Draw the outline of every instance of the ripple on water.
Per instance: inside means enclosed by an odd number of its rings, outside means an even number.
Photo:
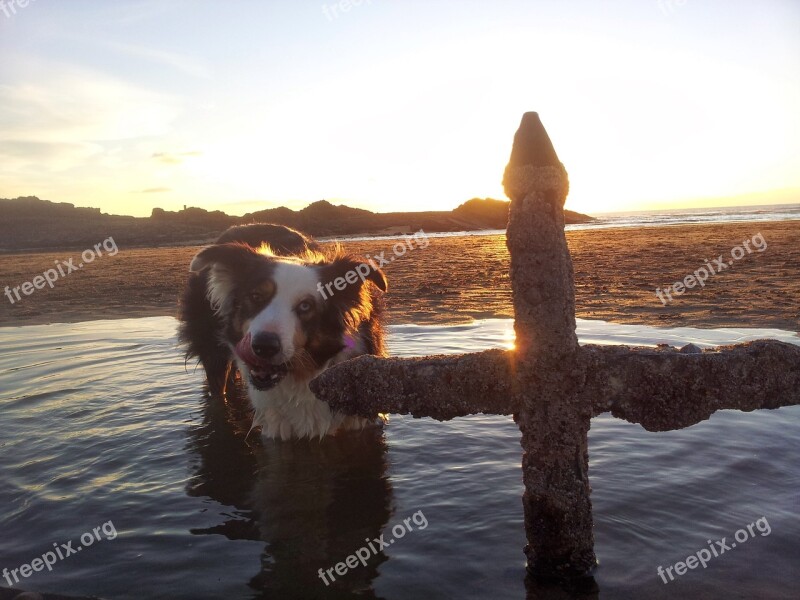
[[[338,597],[317,578],[317,568],[330,568],[379,534],[391,539],[406,519],[423,516],[428,526],[406,533],[347,579],[349,590],[367,589],[384,598],[523,598],[524,547],[519,432],[510,417],[475,416],[448,422],[393,416],[382,438],[272,445],[242,438],[249,424],[235,407],[209,402],[202,394],[202,374],[185,364],[174,340],[175,320],[159,318],[0,329],[0,400],[4,426],[0,435],[0,554],[3,567],[13,568],[110,520],[119,537],[100,541],[26,582],[25,588],[109,597],[234,598],[271,597]],[[800,476],[800,407],[752,413],[723,412],[687,430],[655,434],[604,415],[594,418],[590,435],[590,473],[593,489],[596,547],[601,563],[596,576],[603,598],[731,597],[792,598],[800,525],[796,515]],[[397,355],[461,352],[513,345],[511,321],[491,320],[437,328],[403,325],[390,328],[390,348]],[[724,343],[766,333],[754,331],[659,330],[580,321],[581,341],[643,343],[671,342]],[[751,540],[708,565],[664,586],[655,568],[671,564],[706,546],[706,539],[732,538],[737,529],[766,515],[773,532]],[[787,342],[798,336],[782,332]]]

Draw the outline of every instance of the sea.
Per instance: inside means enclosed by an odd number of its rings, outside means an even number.
[[[777,205],[766,205],[666,210],[658,211],[640,211],[592,214],[596,221],[586,224],[569,225],[565,229],[587,229],[621,227],[639,227],[696,224],[721,224],[725,223],[800,220],[800,204],[781,204]]]
[[[319,441],[269,442],[252,433],[242,404],[211,399],[205,391],[202,371],[185,362],[176,343],[176,320],[166,317],[0,328],[0,571],[0,586],[105,599],[453,599],[497,600],[531,598],[679,599],[797,599],[800,588],[800,406],[751,412],[723,411],[687,429],[655,434],[606,414],[592,419],[589,441],[595,547],[599,562],[592,579],[568,590],[525,579],[520,433],[511,417],[478,415],[443,422],[392,415],[384,430]],[[395,325],[388,332],[391,354],[399,356],[459,353],[514,346],[512,320],[495,319],[450,326]],[[707,347],[766,337],[800,345],[797,332],[761,329],[666,329],[578,320],[581,343],[656,345],[693,343]],[[674,565],[705,554],[710,558],[679,574]]]
[[[565,225],[565,231],[572,231],[626,227],[659,227],[675,225],[734,223],[741,222],[794,221],[800,220],[800,204],[781,204],[777,205],[765,205],[665,210],[603,213],[590,213],[595,220],[587,223]],[[505,233],[504,229],[489,229],[487,230],[427,233],[427,237],[450,237],[496,235]],[[321,238],[321,241],[373,240],[398,238],[404,236],[349,236],[333,238]]]

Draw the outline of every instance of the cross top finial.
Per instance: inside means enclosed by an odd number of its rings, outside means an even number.
[[[507,168],[512,168],[524,166],[540,167],[551,166],[560,166],[561,164],[553,145],[543,125],[537,112],[527,112],[523,116],[518,129],[514,137],[511,154]]]
[[[566,172],[540,119],[537,112],[527,112],[523,116],[519,127],[514,137],[511,154],[504,174],[503,183],[506,194],[511,200],[521,199],[530,192],[536,190],[553,190],[556,194],[551,198],[556,203],[560,202],[561,208],[568,192],[568,180]]]

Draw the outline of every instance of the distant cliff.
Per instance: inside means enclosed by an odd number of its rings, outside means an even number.
[[[68,203],[56,203],[34,197],[21,197],[14,199],[0,199],[0,252],[41,248],[89,247],[111,235],[119,245],[136,246],[158,246],[209,243],[230,225],[257,222],[278,223],[299,229],[316,237],[367,234],[385,234],[402,233],[424,229],[427,233],[492,229],[504,229],[507,223],[508,201],[473,198],[451,211],[377,213],[322,201],[317,201],[298,211],[283,207],[264,210],[237,217],[221,212],[192,207],[175,212],[154,208],[150,217],[142,218],[106,214],[95,208],[80,208]],[[567,223],[591,222],[592,217],[565,210]]]

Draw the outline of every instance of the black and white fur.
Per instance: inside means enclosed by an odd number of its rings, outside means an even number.
[[[205,368],[212,395],[223,395],[232,380],[233,366],[237,367],[247,385],[248,395],[255,414],[254,423],[261,426],[263,436],[278,439],[321,437],[343,430],[363,428],[374,421],[333,412],[309,390],[308,382],[331,365],[362,354],[385,355],[382,325],[383,293],[388,288],[384,273],[358,257],[345,254],[338,248],[324,254],[315,242],[295,230],[277,225],[258,224],[231,228],[220,237],[217,243],[201,250],[191,262],[189,280],[181,302],[179,338],[187,347],[187,358],[198,357]],[[360,278],[331,295],[322,295],[318,289],[362,265],[361,272],[370,271],[364,280]]]

